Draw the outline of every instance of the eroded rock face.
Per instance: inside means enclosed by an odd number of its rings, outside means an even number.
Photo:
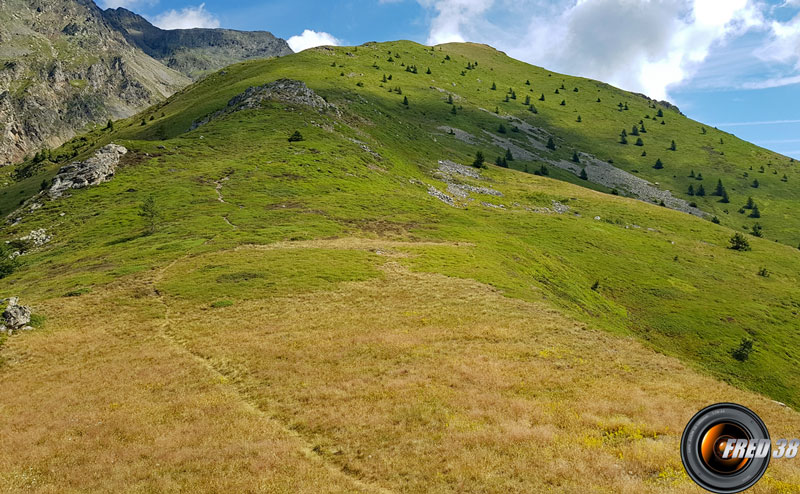
[[[29,325],[31,318],[31,309],[26,306],[19,305],[17,297],[11,297],[6,301],[7,305],[2,314],[2,324],[0,327],[0,331],[11,332],[23,329],[30,329]]]
[[[304,82],[290,79],[280,79],[273,82],[260,86],[251,87],[233,98],[228,102],[227,107],[203,118],[192,125],[192,130],[226,114],[244,110],[260,108],[265,101],[276,101],[296,105],[304,105],[319,111],[333,110],[337,111],[335,105],[330,104],[308,87]]]
[[[108,181],[113,177],[121,157],[127,153],[127,148],[114,144],[108,144],[96,152],[94,156],[84,161],[77,161],[62,167],[54,179],[48,194],[53,199],[60,197],[67,191],[71,189],[77,189],[95,185]]]

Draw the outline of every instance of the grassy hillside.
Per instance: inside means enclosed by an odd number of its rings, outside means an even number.
[[[488,47],[472,45],[429,47],[400,42],[348,48],[321,48],[274,60],[237,64],[207,78],[140,115],[70,143],[82,157],[111,140],[130,149],[113,181],[43,205],[2,230],[6,241],[45,227],[54,240],[23,255],[21,268],[1,282],[0,296],[18,295],[45,317],[44,330],[7,339],[1,349],[0,445],[21,453],[0,461],[0,477],[11,491],[29,489],[173,491],[190,489],[247,491],[484,492],[530,491],[697,492],[681,470],[677,444],[683,424],[705,403],[726,400],[749,404],[765,417],[775,437],[797,435],[800,416],[763,396],[798,406],[797,336],[800,256],[792,238],[792,184],[798,174],[788,160],[686,119],[669,109],[601,84],[554,74],[509,59]],[[690,170],[703,174],[708,193],[721,177],[732,199],[726,216],[716,198],[696,199],[700,207],[719,216],[721,223],[571,183],[589,184],[552,163],[571,160],[575,151],[596,156],[678,192]],[[304,105],[275,102],[218,117],[190,132],[191,124],[215,112],[244,90],[282,78],[300,79],[337,108],[321,112]],[[765,239],[748,236],[752,251],[729,250],[730,236],[755,222],[731,209],[752,194],[761,209]],[[792,492],[800,483],[800,472],[787,461],[774,464],[755,492]],[[22,182],[2,187],[2,206],[7,212],[56,172],[52,163]],[[480,171],[439,164],[441,159],[470,165],[479,149],[492,161],[511,145],[531,156]],[[638,146],[618,144],[619,131],[662,109],[664,122],[645,123],[645,161]],[[772,162],[759,189],[745,190],[739,178],[757,160]],[[138,209],[152,195],[162,215],[156,233],[147,236]],[[731,355],[744,339],[754,341],[754,352],[743,362]],[[725,155],[697,151],[718,141],[722,137]],[[521,172],[544,166],[559,180]],[[551,152],[534,137],[552,135],[557,149]],[[772,167],[787,175],[788,183],[770,179]],[[530,92],[538,114],[522,105]],[[662,157],[663,170],[643,165]],[[502,102],[511,86],[518,99]],[[287,142],[296,129],[305,140]],[[34,421],[31,409],[49,411]]]

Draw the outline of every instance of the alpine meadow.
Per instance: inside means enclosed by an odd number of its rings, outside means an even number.
[[[685,116],[676,107],[593,80],[568,76],[517,61],[484,44],[460,43],[431,46],[399,41],[347,47],[318,47],[276,58],[247,60],[211,73],[132,117],[94,126],[56,149],[42,149],[17,165],[0,168],[3,255],[0,294],[32,307],[31,330],[0,336],[0,492],[254,492],[493,493],[507,492],[702,493],[684,471],[678,450],[684,424],[707,403],[731,401],[757,409],[775,437],[800,437],[800,315],[800,164]],[[787,493],[800,491],[800,464],[775,460],[753,493]],[[105,176],[81,177],[81,165]]]

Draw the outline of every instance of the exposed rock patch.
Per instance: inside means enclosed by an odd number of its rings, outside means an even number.
[[[94,156],[84,161],[77,161],[62,167],[56,176],[48,193],[51,198],[55,199],[61,196],[70,189],[78,189],[103,183],[112,179],[121,157],[128,152],[125,147],[114,144],[108,144],[96,152]]]
[[[31,309],[26,306],[18,305],[18,297],[12,297],[6,300],[0,301],[0,303],[5,302],[7,303],[6,307],[2,314],[2,324],[0,324],[0,332],[7,332],[10,334],[18,330],[28,330],[33,328],[29,326],[31,318]]]
[[[471,134],[465,131],[453,127],[445,126],[439,126],[438,129],[446,132],[454,136],[458,140],[468,144],[473,144],[477,142],[477,139]]]
[[[446,174],[455,174],[477,179],[480,178],[480,173],[475,168],[469,167],[447,160],[438,161],[440,171]]]
[[[570,171],[576,175],[580,175],[582,169],[585,169],[589,181],[609,187],[624,191],[641,200],[657,204],[663,202],[666,207],[688,213],[700,217],[704,217],[708,214],[695,207],[690,206],[687,201],[673,196],[670,191],[661,189],[650,182],[585,153],[580,153],[581,164],[563,160],[545,160],[551,165]]]
[[[302,105],[310,107],[321,112],[331,110],[338,113],[337,107],[327,102],[307,86],[304,82],[290,79],[280,79],[261,86],[254,86],[249,88],[229,101],[226,107],[203,118],[193,123],[190,130],[193,130],[211,121],[224,115],[244,110],[260,108],[265,101],[274,101],[297,105]]]

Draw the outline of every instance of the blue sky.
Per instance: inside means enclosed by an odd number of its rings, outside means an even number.
[[[101,7],[125,6],[164,28],[195,27],[222,27],[246,30],[267,30],[289,41],[295,49],[321,44],[359,44],[369,41],[408,39],[428,44],[465,40],[491,44],[516,58],[560,72],[599,79],[627,89],[672,101],[688,116],[774,150],[800,159],[800,0],[337,0],[238,0],[97,0]]]

